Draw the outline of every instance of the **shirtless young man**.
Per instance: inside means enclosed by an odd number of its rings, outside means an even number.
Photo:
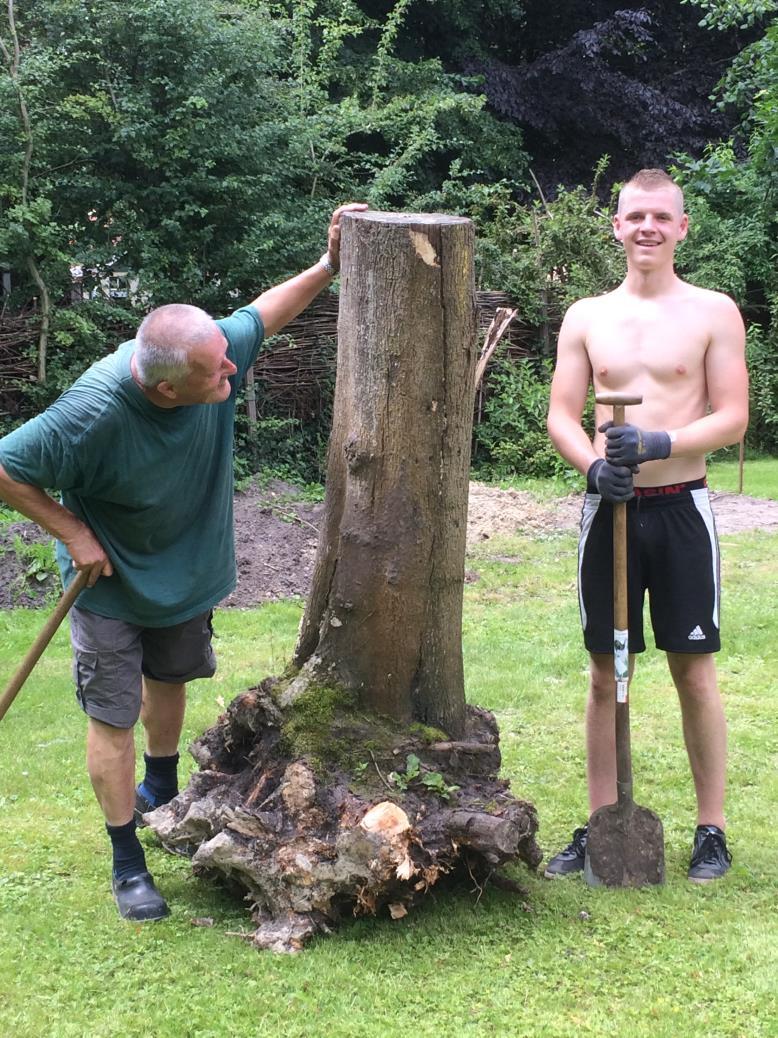
[[[579,596],[585,644],[590,654],[590,687],[586,713],[587,774],[590,812],[616,801],[615,706],[612,642],[612,502],[628,500],[629,644],[634,653],[644,651],[641,602],[648,589],[656,645],[665,652],[680,702],[684,737],[696,791],[698,814],[688,878],[703,883],[724,875],[731,861],[724,835],[726,724],[718,688],[713,653],[719,650],[719,566],[717,540],[705,482],[705,454],[742,438],[748,421],[748,386],[744,352],[745,332],[738,309],[728,296],[686,284],[674,273],[675,246],[686,237],[688,225],[681,189],[661,170],[641,170],[622,188],[612,227],[626,254],[627,276],[611,293],[578,301],[567,312],[560,332],[548,419],[548,432],[559,453],[588,479],[579,550]],[[643,404],[627,408],[627,424],[614,428],[606,408],[597,406],[595,439],[591,443],[580,422],[591,383],[596,391],[642,394]],[[549,862],[544,874],[551,879],[582,871],[588,828],[575,829],[572,843]]]

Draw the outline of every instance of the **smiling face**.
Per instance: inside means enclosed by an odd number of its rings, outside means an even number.
[[[627,185],[620,194],[618,211],[613,219],[614,235],[623,244],[629,265],[641,270],[652,270],[672,262],[676,244],[687,236],[688,218],[683,212],[682,194],[678,188],[671,184],[650,189],[634,185]]]

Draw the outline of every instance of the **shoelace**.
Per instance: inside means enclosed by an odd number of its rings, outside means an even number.
[[[695,856],[695,864],[717,864],[723,857],[729,864],[731,861],[731,855],[727,849],[721,837],[717,834],[708,832],[704,837]]]
[[[567,849],[570,852],[574,852],[576,855],[583,856],[585,852],[588,834],[587,830],[582,828],[574,833],[574,837],[571,843]]]

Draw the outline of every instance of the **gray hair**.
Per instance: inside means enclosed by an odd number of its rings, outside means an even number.
[[[151,311],[142,322],[136,334],[134,355],[137,374],[142,385],[148,389],[153,389],[163,380],[175,386],[180,385],[190,373],[189,349],[210,338],[214,330],[214,320],[200,308],[186,304],[169,304]]]

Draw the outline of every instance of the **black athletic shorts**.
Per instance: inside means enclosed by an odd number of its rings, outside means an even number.
[[[643,596],[648,590],[651,621],[658,650],[680,653],[708,653],[720,650],[720,567],[717,535],[705,479],[701,479],[682,484],[636,489],[636,496],[627,505],[628,609],[630,653],[645,652],[643,625]],[[587,493],[583,504],[578,559],[579,602],[586,649],[592,653],[613,653],[613,561],[612,506],[596,494]]]

